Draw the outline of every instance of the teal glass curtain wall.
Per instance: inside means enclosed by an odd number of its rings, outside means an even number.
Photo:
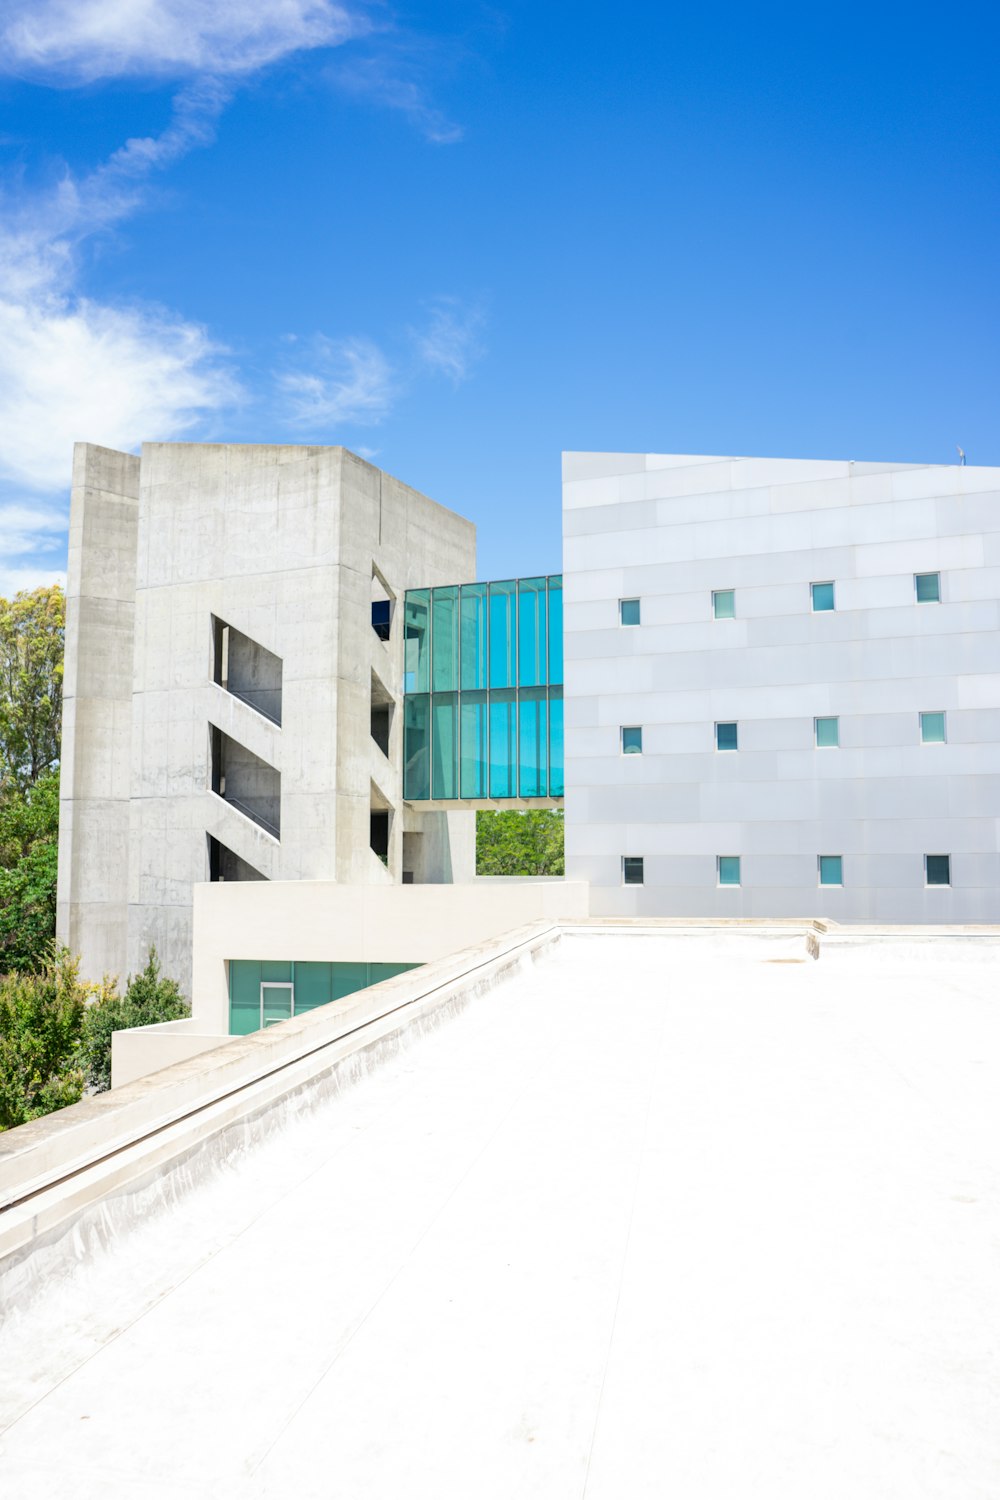
[[[267,1008],[271,996],[284,1002],[281,1019],[288,1015],[299,1015],[347,996],[376,983],[420,966],[412,963],[321,962],[229,960],[230,1035],[246,1035],[259,1030],[270,1019],[279,1019],[276,1006],[273,1017],[268,1015]],[[276,994],[270,990],[262,997],[262,985],[280,985],[290,987],[291,993]]]
[[[561,574],[409,591],[404,600],[404,796],[408,801],[562,797],[563,791],[563,623]]]

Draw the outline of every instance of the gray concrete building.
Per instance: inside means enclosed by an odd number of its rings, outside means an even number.
[[[1000,468],[570,452],[564,456],[564,535],[567,876],[590,881],[593,913],[678,916],[814,916],[883,923],[996,922],[1000,913]]]
[[[406,812],[402,800],[403,594],[407,588],[475,576],[475,529],[468,522],[340,447],[151,444],[136,457],[85,444],[76,448],[71,513],[58,908],[58,937],[81,955],[85,975],[134,971],[155,942],[168,973],[190,980],[192,886],[205,880],[333,880],[357,885],[402,881],[471,879],[474,859],[474,813],[461,811]]]

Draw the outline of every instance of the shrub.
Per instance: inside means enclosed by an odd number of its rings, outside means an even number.
[[[130,976],[123,997],[114,988],[107,988],[86,1011],[83,1020],[83,1050],[89,1083],[97,1093],[111,1087],[111,1050],[114,1031],[179,1019],[190,1016],[190,1008],[183,998],[176,981],[161,976],[159,960],[155,948],[151,948],[145,969],[135,976]]]
[[[42,968],[37,974],[13,973],[0,977],[0,1129],[8,1129],[80,1100],[86,1081],[79,1053],[81,1027],[89,988],[79,980],[78,963],[65,950],[50,948]]]

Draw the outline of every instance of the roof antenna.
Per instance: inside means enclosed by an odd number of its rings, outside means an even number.
[[[959,456],[959,462],[960,466],[965,466],[967,461],[965,452],[960,446],[956,445]]]

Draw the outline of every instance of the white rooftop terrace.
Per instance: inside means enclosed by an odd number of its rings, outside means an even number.
[[[645,1498],[970,1500],[1000,1493],[1000,1287],[995,1256],[1000,1237],[1000,1016],[995,941],[824,938],[819,962],[806,957],[803,934],[576,930],[545,953],[321,1102],[299,1094],[252,1145],[192,1177],[184,1194],[81,1257],[6,1317],[0,1344],[0,1474],[6,1496],[71,1492],[77,1500],[258,1500],[262,1497],[638,1500]]]

